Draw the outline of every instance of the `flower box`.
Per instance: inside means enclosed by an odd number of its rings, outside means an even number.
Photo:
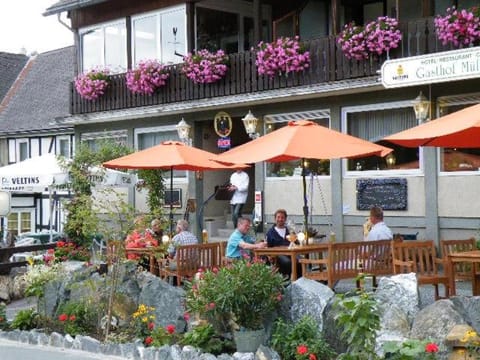
[[[291,72],[299,72],[304,70],[310,66],[310,54],[299,41],[299,37],[297,35],[295,38],[281,37],[272,43],[261,42],[257,45],[256,56],[257,73],[261,75],[266,75],[272,78],[276,75],[280,75],[287,74]]]
[[[184,63],[182,69],[183,74],[189,79],[195,83],[213,83],[223,78],[227,72],[228,66],[227,68],[228,57],[223,50],[218,50],[217,52],[213,53],[205,49],[202,49],[189,54],[184,57]]]
[[[447,8],[445,16],[438,15],[435,19],[434,22],[438,39],[445,45],[452,43],[455,47],[475,45],[480,42],[480,9],[477,7],[473,7],[467,10],[460,10],[453,7]]]
[[[151,95],[160,87],[165,85],[168,78],[169,78],[169,74],[163,65],[156,60],[146,60],[144,61],[140,61],[136,68],[128,71],[126,75],[126,85],[128,89],[134,93],[145,94]]]
[[[76,90],[82,98],[89,100],[94,100],[98,98],[104,94],[109,84],[109,79],[108,75],[110,73],[108,69],[93,69],[77,76],[74,81]]]

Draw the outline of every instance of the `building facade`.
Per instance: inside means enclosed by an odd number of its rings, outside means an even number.
[[[379,203],[385,207],[386,221],[396,233],[418,234],[418,238],[434,239],[475,237],[479,226],[480,206],[471,190],[479,186],[480,152],[476,149],[405,148],[381,141],[385,136],[419,124],[411,105],[421,90],[430,102],[430,119],[480,102],[478,60],[467,63],[468,76],[450,79],[439,69],[424,75],[424,80],[406,86],[386,87],[381,68],[386,61],[397,59],[414,59],[418,56],[432,56],[431,63],[443,59],[453,65],[458,60],[456,47],[439,41],[434,24],[434,17],[453,5],[464,8],[475,5],[474,1],[308,0],[299,2],[264,0],[236,1],[201,0],[195,1],[145,0],[132,3],[127,0],[79,1],[61,0],[47,9],[45,15],[67,12],[75,38],[77,74],[95,67],[108,67],[112,73],[109,86],[104,95],[93,101],[84,99],[70,86],[70,115],[56,120],[59,126],[74,126],[76,142],[109,137],[141,149],[178,137],[175,127],[182,118],[192,126],[192,145],[210,151],[220,153],[217,120],[221,116],[231,119],[230,143],[233,147],[251,140],[241,121],[250,110],[260,120],[257,129],[260,135],[285,125],[292,120],[304,119],[393,148],[395,153],[387,159],[365,158],[350,160],[306,160],[310,222],[321,233],[335,232],[340,241],[362,239],[362,225],[371,205]],[[285,208],[296,227],[301,227],[303,200],[299,161],[273,164],[255,164],[249,171],[251,181],[248,210],[254,209],[254,190],[263,192],[261,222],[271,222],[276,208]],[[344,25],[352,22],[363,25],[382,16],[398,18],[401,35],[399,46],[379,55],[371,54],[363,60],[348,59],[336,39]],[[205,201],[214,193],[215,186],[228,182],[229,171],[197,173],[175,172],[175,187],[179,189],[182,206],[175,215],[180,216],[186,211],[187,200],[196,204],[195,228],[204,228],[206,220],[221,221],[229,210],[228,202],[220,200]],[[309,67],[302,72],[270,77],[259,74],[256,59],[257,44],[261,41],[269,42],[283,36],[299,36],[311,59]],[[193,83],[182,72],[183,56],[194,50],[204,48],[214,51],[221,49],[228,53],[228,71],[222,79],[211,84]],[[126,88],[125,72],[146,59],[156,59],[168,66],[169,77],[165,85],[150,95],[135,94]],[[137,191],[135,199],[138,209],[145,210],[145,195]],[[469,56],[478,59],[479,49],[471,46]]]

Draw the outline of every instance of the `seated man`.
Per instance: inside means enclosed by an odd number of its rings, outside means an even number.
[[[227,259],[234,260],[240,259],[245,255],[249,256],[249,252],[248,250],[264,248],[266,247],[266,243],[264,242],[255,243],[255,239],[248,235],[247,235],[251,225],[250,219],[242,217],[239,217],[237,223],[237,227],[231,235],[228,241],[226,249],[226,255]]]
[[[375,206],[370,209],[370,221],[372,226],[365,240],[371,241],[374,240],[393,240],[393,234],[390,228],[384,223],[383,218],[383,209],[377,206]]]
[[[168,255],[170,259],[169,268],[174,271],[177,267],[175,259],[176,253],[176,248],[180,246],[198,244],[198,240],[194,234],[188,231],[189,225],[187,221],[182,219],[177,221],[176,230],[177,234],[173,237],[168,249]]]
[[[283,209],[279,209],[274,213],[275,223],[267,232],[266,235],[266,239],[268,247],[285,246],[290,245],[290,242],[286,239],[289,234],[289,230],[285,225],[287,218],[287,211]],[[277,258],[277,263],[279,270],[281,274],[286,276],[290,276],[292,270],[291,257],[286,255],[278,255]],[[301,275],[301,264],[297,262],[297,273],[300,278]]]
[[[151,228],[147,229],[146,231],[150,233],[155,240],[157,240],[157,243],[161,245],[163,233],[163,229],[161,228],[162,224],[160,219],[155,219],[151,221]]]

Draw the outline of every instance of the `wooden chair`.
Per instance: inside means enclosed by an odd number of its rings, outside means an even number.
[[[177,287],[178,285],[179,287],[184,279],[190,279],[197,273],[200,268],[205,269],[209,269],[220,266],[218,251],[219,247],[218,243],[210,243],[206,244],[198,244],[181,246],[177,248],[175,260],[176,268],[171,269],[168,259],[163,259],[159,260],[159,276],[166,281],[171,276],[176,278]]]
[[[445,261],[448,261],[448,256],[450,253],[461,252],[476,250],[476,238],[469,238],[471,239],[453,240],[441,240],[442,255]],[[480,279],[480,267],[478,263],[473,265],[468,263],[455,263],[455,280],[473,280],[474,275],[475,276]]]
[[[435,246],[433,240],[419,241],[392,242],[392,257],[394,274],[413,272],[416,273],[418,285],[433,285],[435,289],[435,300],[440,299],[438,287],[441,283],[445,289],[445,298],[449,298],[449,290],[448,265],[443,259],[437,258]],[[439,265],[443,265],[443,275],[439,270]]]

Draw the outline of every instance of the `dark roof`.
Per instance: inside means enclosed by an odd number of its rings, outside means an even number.
[[[0,104],[3,99],[10,88],[16,79],[18,75],[28,61],[28,56],[20,54],[15,54],[0,52]]]
[[[43,15],[46,16],[63,12],[68,11],[75,10],[81,8],[90,6],[108,1],[109,0],[60,0],[51,6],[47,8]]]
[[[4,104],[4,108],[0,115],[0,133],[6,134],[15,132],[34,131],[53,129],[58,129],[58,125],[50,124],[58,117],[64,117],[69,114],[69,105],[70,83],[74,77],[74,46],[67,47],[43,53],[31,58],[20,75],[14,86],[8,95],[10,97]]]

